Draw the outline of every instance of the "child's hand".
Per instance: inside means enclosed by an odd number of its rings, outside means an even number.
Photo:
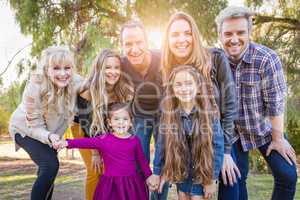
[[[146,182],[148,186],[150,191],[153,191],[158,190],[159,185],[160,181],[160,176],[152,174],[146,181]]]
[[[62,149],[67,147],[68,145],[67,141],[63,139],[62,139],[56,143],[57,147],[57,151],[63,150]]]
[[[204,199],[208,199],[212,198],[216,191],[217,184],[215,180],[213,180],[211,184],[207,185],[204,185]]]

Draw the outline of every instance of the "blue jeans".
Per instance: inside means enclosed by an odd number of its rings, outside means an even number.
[[[177,192],[182,192],[186,194],[186,195],[193,196],[203,196],[204,194],[204,192],[203,185],[198,183],[194,183],[192,173],[193,168],[190,168],[189,171],[188,177],[182,182],[176,183]]]
[[[135,134],[139,137],[142,147],[144,153],[148,161],[150,162],[150,143],[152,134],[153,134],[155,142],[157,141],[158,127],[158,122],[159,124],[158,118],[155,117],[151,118],[152,117],[135,116],[134,121],[135,126],[134,128]],[[169,185],[170,184],[166,183],[163,188],[163,193],[159,194],[155,192],[151,194],[151,199],[154,200],[167,200]]]
[[[25,150],[33,161],[38,167],[37,178],[34,183],[32,187],[31,196],[31,200],[51,200],[53,191],[54,183],[59,167],[59,162],[57,156],[57,151],[52,148],[48,145],[40,142],[39,141],[27,136],[23,138],[18,132],[15,136],[15,140],[17,144]]]
[[[297,175],[295,163],[291,166],[278,152],[273,150],[269,156],[265,156],[270,143],[268,143],[258,148],[258,149],[266,161],[272,172],[273,177],[275,182],[274,186],[271,200],[293,200],[295,195],[297,179]],[[248,159],[249,155],[249,152],[243,152],[240,141],[239,139],[232,147],[232,156],[238,167],[241,173],[241,177],[238,181],[238,183],[231,186],[225,186],[221,179],[219,187],[218,200],[248,200],[248,195],[246,186],[246,182],[249,169],[249,163]]]
[[[137,116],[134,119],[134,129],[135,133],[138,137],[140,140],[142,147],[144,153],[149,163],[150,161],[150,144],[152,133],[154,137],[155,142],[156,140],[157,132],[158,120],[155,118],[148,118]]]

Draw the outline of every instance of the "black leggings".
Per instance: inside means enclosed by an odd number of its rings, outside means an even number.
[[[59,162],[57,156],[57,151],[46,144],[40,142],[34,139],[27,136],[23,138],[18,132],[15,136],[16,143],[20,146],[28,153],[30,157],[33,161],[38,167],[37,178],[34,183],[32,187],[31,200],[51,200],[54,186],[54,182],[59,168]]]

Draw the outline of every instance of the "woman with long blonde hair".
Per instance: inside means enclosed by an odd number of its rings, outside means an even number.
[[[103,49],[97,56],[94,61],[92,68],[83,86],[83,90],[77,98],[77,105],[79,109],[77,117],[75,118],[75,122],[71,128],[73,136],[76,138],[87,137],[93,137],[100,134],[108,132],[107,121],[106,119],[107,115],[107,108],[110,103],[121,102],[129,102],[133,99],[134,91],[133,87],[127,76],[122,72],[119,54],[110,49]],[[94,150],[88,150],[80,149],[80,153],[86,166],[87,171],[85,188],[86,192],[85,191],[86,200],[90,200],[93,199],[94,193],[100,176],[103,172],[101,158],[98,152]]]
[[[59,166],[57,155],[58,142],[65,132],[69,124],[73,121],[75,110],[75,101],[76,95],[79,90],[81,83],[81,78],[75,74],[75,67],[73,55],[67,47],[57,46],[51,46],[43,51],[36,70],[31,73],[29,80],[24,91],[22,101],[13,114],[10,121],[9,130],[12,137],[15,142],[17,151],[21,147],[27,152],[32,160],[38,167],[38,176],[33,185],[31,193],[31,200],[51,199],[55,180]]]

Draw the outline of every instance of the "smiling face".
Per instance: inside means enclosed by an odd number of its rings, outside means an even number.
[[[248,46],[250,41],[250,36],[247,19],[243,18],[234,18],[230,19],[226,19],[223,23],[221,28],[220,39],[224,49],[231,59],[235,60],[239,60],[242,56],[245,50]]]
[[[119,109],[115,111],[113,111],[110,115],[109,124],[112,128],[115,133],[120,134],[124,134],[128,133],[128,131],[132,125],[130,116],[128,112],[124,107],[123,109]]]
[[[146,61],[146,57],[148,49],[148,48],[145,36],[143,30],[139,27],[128,27],[123,30],[122,35],[122,47],[126,56],[132,65],[137,66],[144,65]]]
[[[68,64],[65,63],[61,64],[54,64],[48,67],[48,75],[50,79],[53,83],[55,85],[59,88],[63,88],[67,87],[71,80],[72,75],[73,67],[70,63]]]
[[[197,84],[190,72],[184,71],[180,71],[175,75],[174,80],[172,85],[175,97],[179,99],[179,101],[185,103],[189,103],[193,102],[196,96],[197,92]]]
[[[105,61],[105,80],[107,84],[111,85],[115,85],[119,79],[121,74],[120,60],[116,57],[107,57]]]
[[[189,23],[186,20],[182,19],[178,19],[173,22],[170,26],[168,34],[168,38],[169,46],[171,52],[175,57],[177,61],[183,61],[191,54],[193,46],[193,40],[191,27]]]

